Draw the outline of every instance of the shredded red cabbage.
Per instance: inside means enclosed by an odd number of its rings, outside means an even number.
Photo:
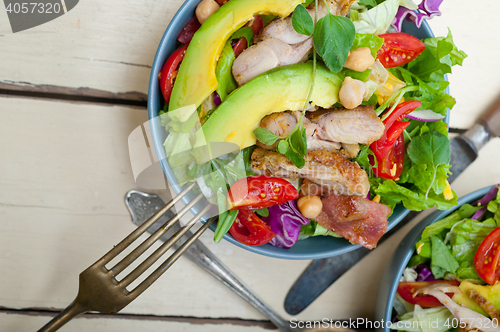
[[[432,281],[436,280],[433,276],[429,266],[426,264],[419,264],[418,266],[414,267],[414,269],[418,274],[416,281]]]
[[[294,245],[297,241],[300,233],[301,225],[309,224],[309,219],[303,216],[298,209],[295,201],[291,200],[282,204],[269,207],[269,217],[261,217],[261,219],[269,225],[271,229],[276,235],[269,243],[271,245],[288,249]]]
[[[479,206],[485,206],[492,200],[496,198],[499,188],[500,184],[494,187],[482,198],[474,203],[474,205]]]
[[[402,6],[399,7],[398,11],[394,20],[391,25],[397,30],[395,31],[401,32],[402,24],[403,20],[405,19],[413,21],[417,27],[420,27],[424,19],[431,19],[432,17],[441,15],[439,8],[443,0],[423,0],[418,7],[420,11],[416,12],[412,10]]]

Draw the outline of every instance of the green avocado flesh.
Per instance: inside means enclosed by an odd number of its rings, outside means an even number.
[[[169,106],[169,111],[194,104],[197,108],[218,86],[215,71],[218,59],[226,42],[234,32],[251,20],[256,14],[272,14],[285,17],[292,13],[295,7],[304,0],[231,0],[223,5],[202,24],[200,28],[194,35],[187,49],[172,91]]]
[[[212,114],[202,127],[206,142],[229,142],[234,143],[242,149],[255,144],[256,140],[253,132],[259,125],[262,118],[268,114],[290,110],[301,110],[305,103],[311,87],[313,68],[312,62],[308,62],[279,67],[258,76],[231,93],[227,98]],[[316,78],[310,101],[313,105],[325,108],[329,108],[338,101],[338,93],[344,78],[342,74],[330,72],[323,64],[317,64]]]

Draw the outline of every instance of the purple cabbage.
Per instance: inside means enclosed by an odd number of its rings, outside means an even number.
[[[487,206],[490,201],[496,198],[498,192],[499,186],[498,184],[497,186],[493,187],[485,196],[476,202],[475,201],[474,205],[479,206],[483,206],[482,208],[475,212],[473,216],[472,215],[472,219],[476,220],[480,220],[486,214],[487,210]]]
[[[391,25],[397,30],[395,31],[401,32],[402,24],[404,19],[410,20],[414,22],[417,27],[420,27],[424,19],[431,19],[432,17],[441,15],[439,8],[443,0],[423,0],[418,7],[420,11],[416,12],[412,10],[402,6],[399,7],[398,11],[394,20]]]
[[[309,220],[300,213],[294,200],[292,200],[282,204],[269,207],[269,217],[259,217],[269,225],[271,229],[276,235],[269,243],[271,245],[288,249],[294,245],[297,241],[300,233],[301,225],[309,224]]]
[[[429,266],[426,264],[419,264],[418,266],[414,267],[414,269],[418,274],[416,281],[432,281],[436,280],[433,276]]]

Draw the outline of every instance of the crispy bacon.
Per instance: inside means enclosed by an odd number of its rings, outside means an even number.
[[[391,212],[390,208],[382,204],[371,201],[366,198],[358,196],[353,196],[337,195],[318,185],[305,179],[301,191],[301,195],[318,195],[322,197],[323,209],[319,216],[313,219],[322,226],[342,236],[347,239],[352,243],[361,245],[369,249],[375,248],[379,240],[387,230],[388,223],[387,219]]]

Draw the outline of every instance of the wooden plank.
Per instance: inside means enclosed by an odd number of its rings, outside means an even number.
[[[62,330],[67,331],[81,332],[88,331],[98,332],[119,331],[127,332],[130,331],[153,332],[162,331],[177,331],[181,332],[190,331],[223,332],[241,332],[268,331],[274,327],[265,324],[245,325],[246,322],[239,322],[235,321],[222,323],[215,320],[194,320],[190,321],[179,319],[162,319],[161,317],[154,319],[142,319],[139,317],[129,317],[122,315],[94,315],[81,316],[69,322]],[[51,318],[51,316],[35,312],[21,314],[15,313],[0,312],[0,330],[5,331],[13,332],[36,331],[47,323]]]
[[[182,0],[142,1],[131,2],[116,0],[103,1],[90,0],[80,3],[71,12],[47,24],[15,34],[11,33],[6,13],[0,13],[0,62],[2,66],[0,73],[0,87],[42,92],[51,91],[143,101],[147,93],[150,69],[157,46],[169,21],[181,4]],[[457,101],[451,120],[451,128],[468,128],[475,121],[470,112],[477,109],[484,110],[500,91],[500,44],[497,37],[487,31],[499,31],[500,23],[496,16],[500,9],[500,2],[492,0],[484,2],[486,10],[471,10],[470,2],[465,0],[443,1],[442,8],[443,16],[433,18],[430,23],[436,35],[446,35],[448,25],[452,30],[457,45],[469,54],[469,58],[465,60],[463,68],[456,68],[450,78],[451,90]]]
[[[0,268],[2,275],[0,286],[0,306],[11,308],[63,308],[75,297],[77,289],[78,274],[134,229],[122,198],[128,190],[135,188],[128,158],[127,135],[146,119],[146,111],[121,107],[100,106],[11,98],[0,98],[0,121],[2,125],[0,153],[3,161],[0,165],[0,216]],[[224,286],[186,259],[180,259],[162,278],[123,312],[130,313],[202,317],[236,317],[246,319],[264,319],[257,311]],[[203,240],[226,264],[273,307],[283,314],[282,301],[289,287],[309,262],[280,260],[256,255],[227,243],[214,244],[210,234],[204,234]],[[322,313],[329,312],[324,304]]]

